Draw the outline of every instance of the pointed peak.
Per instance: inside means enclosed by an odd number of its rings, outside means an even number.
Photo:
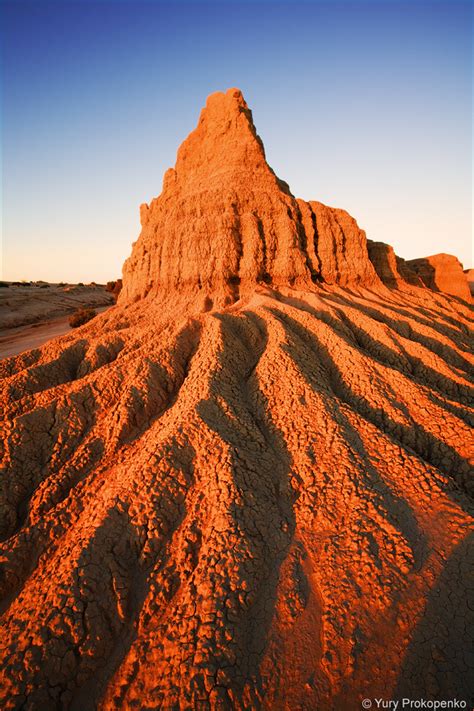
[[[224,171],[229,177],[229,182],[233,182],[235,173],[251,175],[257,169],[272,173],[266,162],[263,144],[255,129],[251,112],[240,90],[232,87],[225,92],[216,92],[209,96],[203,109],[196,129],[191,132],[178,151],[175,169],[172,176],[173,180],[167,175],[165,185],[176,184],[176,180],[183,182],[210,182],[216,175],[222,181]]]
[[[201,111],[201,116],[209,114],[213,114],[238,113],[241,108],[248,109],[248,106],[240,89],[236,88],[232,88],[223,92],[219,91],[209,94]]]
[[[248,106],[240,89],[236,88],[231,88],[224,92],[216,92],[208,96],[205,107],[201,111],[198,127],[204,124],[210,131],[215,130],[222,134],[224,129],[230,132],[240,129],[244,131],[249,128],[252,136],[257,139],[256,130],[253,121],[252,113]],[[263,146],[260,139],[258,138],[259,143],[263,149]]]
[[[248,107],[240,89],[236,88],[231,88],[223,92],[219,91],[209,95],[206,102],[206,109],[212,109],[214,108],[221,109],[225,107],[242,107],[246,110]]]

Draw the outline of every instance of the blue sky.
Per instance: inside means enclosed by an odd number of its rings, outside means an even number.
[[[268,162],[297,196],[348,209],[372,239],[389,242],[406,259],[444,251],[456,254],[466,267],[471,266],[471,93],[472,3],[413,0],[404,3],[385,0],[338,2],[253,0],[208,2],[99,0],[61,2],[2,0],[3,278],[81,281],[115,279],[139,232],[138,205],[160,194],[163,172],[174,163],[178,146],[195,125],[208,93],[234,86],[242,88],[265,146]]]

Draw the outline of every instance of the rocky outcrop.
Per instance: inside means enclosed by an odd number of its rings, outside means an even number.
[[[252,115],[239,90],[231,89],[226,94],[218,93],[210,96],[201,114],[198,125],[179,149],[175,168],[166,172],[161,196],[141,208],[142,231],[124,268],[120,303],[125,304],[147,297],[155,298],[175,292],[188,294],[190,301],[201,304],[212,302],[213,306],[227,305],[250,293],[257,283],[278,287],[284,285],[307,289],[324,280],[329,283],[370,285],[378,280],[367,254],[365,235],[346,211],[329,208],[319,203],[306,203],[293,197],[286,183],[278,179],[267,163],[263,146],[252,121]]]
[[[406,261],[411,270],[416,272],[426,286],[432,290],[442,292],[456,296],[470,302],[471,296],[466,276],[463,270],[462,265],[456,257],[452,255],[442,253],[427,257]]]
[[[446,254],[440,254],[429,257],[412,260],[405,260],[397,256],[391,246],[382,242],[367,241],[369,257],[379,278],[387,287],[404,290],[409,285],[423,287],[459,297],[469,302],[471,300],[467,272],[462,272],[462,266],[456,257]]]
[[[466,276],[471,295],[472,296],[474,296],[474,269],[468,269],[463,271]]]
[[[472,614],[467,601],[472,554],[472,484],[469,451],[472,417],[471,307],[465,302],[426,288],[389,289],[379,280],[367,256],[365,236],[346,212],[295,200],[269,168],[240,93],[234,91],[211,98],[198,126],[179,152],[176,169],[167,174],[162,195],[143,210],[143,231],[124,269],[124,286],[117,305],[73,333],[20,356],[0,361],[1,432],[0,547],[0,707],[5,710],[182,709],[218,710],[357,709],[363,698],[461,699],[472,708]]]
[[[398,288],[403,287],[404,279],[399,269],[399,261],[392,247],[386,243],[369,240],[367,241],[369,257],[379,277],[384,284],[391,288]]]
[[[319,202],[306,202],[298,200],[307,248],[311,252],[310,265],[316,265],[316,269],[312,274],[317,277],[313,281],[346,286],[354,285],[371,286],[378,283],[374,268],[369,258],[365,232],[358,227],[356,220],[344,210],[328,207]]]

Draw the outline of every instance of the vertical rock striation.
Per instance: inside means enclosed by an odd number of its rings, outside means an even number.
[[[233,88],[224,94],[218,93],[211,95],[201,113],[198,125],[179,149],[175,168],[166,171],[161,196],[141,208],[142,232],[123,271],[123,288],[120,298],[122,304],[147,297],[155,298],[175,292],[184,293],[203,302],[210,299],[214,306],[225,306],[250,292],[258,282],[277,288],[283,284],[305,289],[321,281],[340,285],[359,284],[368,285],[379,281],[367,254],[365,234],[345,211],[294,199],[286,183],[278,179],[267,163],[262,142],[256,132],[251,113],[240,91]]]

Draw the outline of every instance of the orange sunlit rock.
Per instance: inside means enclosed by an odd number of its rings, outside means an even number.
[[[472,502],[470,471],[470,303],[443,293],[443,280],[431,291],[387,249],[368,246],[363,232],[345,211],[295,199],[269,167],[241,92],[211,95],[196,127],[179,150],[176,167],[166,173],[162,195],[141,208],[142,231],[124,268],[123,287],[117,305],[73,333],[0,364],[3,411],[3,465],[1,517],[1,708],[6,709],[358,709],[362,698],[469,698],[471,614],[467,600]]]
[[[474,269],[468,269],[463,271],[466,276],[469,288],[472,297],[474,294]]]
[[[455,256],[448,254],[438,254],[427,257],[408,261],[408,266],[419,275],[425,285],[434,290],[447,293],[469,301],[471,295],[466,275],[463,271],[462,265]]]

